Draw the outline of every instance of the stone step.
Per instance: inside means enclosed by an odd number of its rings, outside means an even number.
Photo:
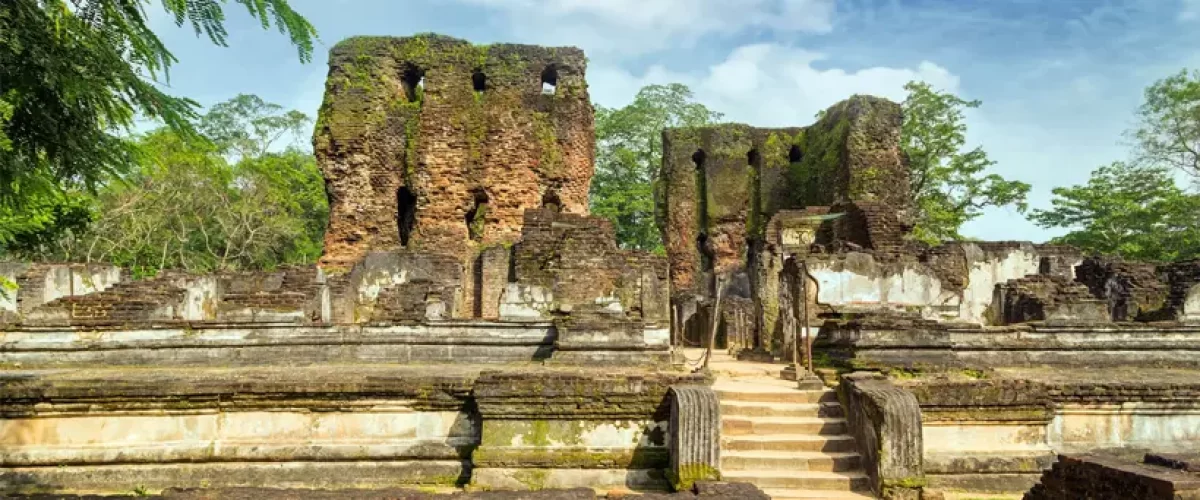
[[[764,471],[731,471],[722,473],[722,480],[736,482],[748,482],[754,484],[760,488],[769,488],[844,491],[868,491],[870,487],[868,476],[861,472],[793,471],[787,472]]]
[[[840,472],[858,470],[861,465],[861,458],[858,453],[850,452],[837,452],[831,453],[817,452],[769,451],[722,451],[721,462],[721,471],[746,470],[824,471],[831,472]]]
[[[841,418],[844,414],[840,404],[831,402],[819,403],[770,403],[721,400],[720,409],[722,416],[775,417],[816,417]]]
[[[733,416],[727,415],[722,417],[722,435],[777,434],[811,434],[838,435],[847,433],[846,421],[840,418],[753,416]]]
[[[858,500],[875,499],[876,497],[868,492],[819,490],[789,489],[763,488],[763,492],[775,500]]]
[[[762,386],[761,390],[751,391],[736,389],[737,390],[714,386],[715,391],[721,401],[736,401],[774,403],[803,403],[834,402],[838,401],[836,392],[828,390],[801,390],[775,387],[771,386]]]
[[[754,435],[722,437],[722,450],[741,451],[812,451],[835,452],[856,452],[855,442],[852,436],[847,435],[827,436],[819,436],[800,434],[778,434],[766,436]]]

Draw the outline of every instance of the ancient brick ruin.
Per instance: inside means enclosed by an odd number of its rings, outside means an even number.
[[[1127,447],[1168,453],[1200,447],[1200,400],[1195,395],[1200,356],[1200,261],[1143,263],[1086,255],[1069,246],[1020,242],[949,242],[932,246],[913,240],[908,164],[899,146],[901,111],[896,103],[868,96],[854,96],[827,109],[812,126],[763,130],[738,124],[664,131],[664,156],[658,193],[659,219],[669,262],[673,332],[683,345],[705,346],[715,330],[714,348],[754,361],[791,360],[796,339],[807,329],[815,339],[812,349],[827,383],[837,383],[870,490],[885,498],[916,498],[922,488],[1007,493],[1027,491],[1058,453]],[[784,484],[795,472],[779,466],[779,472],[755,471],[757,484]]]
[[[884,99],[856,95],[831,107],[810,126],[772,129],[736,124],[664,131],[664,157],[656,194],[666,256],[621,249],[609,221],[586,214],[595,142],[582,51],[500,44],[485,47],[437,35],[351,38],[335,46],[314,143],[332,208],[321,264],[256,272],[188,273],[170,270],[139,280],[108,264],[0,263],[0,275],[18,286],[0,299],[0,493],[43,493],[156,491],[182,487],[254,496],[261,485],[387,491],[403,488],[692,490],[699,498],[729,492],[745,499],[764,495],[751,486],[713,484],[713,480],[753,483],[774,497],[937,498],[937,490],[1022,493],[1046,476],[1031,498],[1163,489],[1162,473],[1067,457],[1113,448],[1173,456],[1200,447],[1200,261],[1142,263],[1085,255],[1071,247],[1023,242],[948,242],[934,247],[913,241],[908,164],[900,148],[901,107]],[[799,334],[807,329],[816,339],[803,381],[782,381]],[[1172,492],[1191,492],[1192,477],[1173,472]],[[717,332],[711,350],[683,352]],[[773,365],[735,362],[742,355]]]
[[[580,49],[501,44],[482,46],[442,36],[358,37],[342,41],[331,51],[328,84],[314,138],[314,150],[326,179],[331,208],[322,265],[347,268],[374,250],[433,250],[466,258],[487,245],[510,244],[520,239],[525,210],[547,207],[569,213],[586,214],[594,151],[593,112],[585,80],[586,61]]]

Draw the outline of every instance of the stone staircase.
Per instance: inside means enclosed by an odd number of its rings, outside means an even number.
[[[835,392],[827,389],[799,390],[794,382],[764,377],[719,378],[713,387],[720,399],[722,424],[721,469],[724,480],[753,483],[775,499],[873,499],[867,477],[862,468],[854,439],[849,433]]]

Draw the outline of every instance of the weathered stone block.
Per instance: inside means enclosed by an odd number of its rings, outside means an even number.
[[[925,485],[923,462],[924,449],[920,407],[914,394],[892,384],[884,377],[874,373],[860,372],[842,376],[839,392],[844,404],[849,426],[862,455],[866,471],[871,480],[873,490],[886,498],[917,498],[919,489]]]
[[[669,476],[675,490],[688,490],[696,481],[720,480],[720,443],[721,427],[719,399],[711,387],[700,385],[671,386],[669,398],[671,409],[669,435],[670,463]]]

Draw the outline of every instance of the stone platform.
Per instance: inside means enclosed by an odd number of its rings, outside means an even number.
[[[454,365],[328,364],[305,366],[144,367],[6,369],[0,373],[0,444],[0,490],[10,493],[63,492],[128,492],[137,486],[153,492],[172,487],[235,487],[271,484],[286,487],[383,489],[404,486],[473,486],[509,489],[534,489],[584,486],[666,490],[666,396],[670,385],[706,383],[703,377],[668,370],[550,367],[528,362],[484,365],[462,363]]]
[[[475,320],[422,323],[364,325],[228,324],[212,322],[162,322],[131,327],[15,327],[0,331],[0,366],[21,367],[104,366],[200,366],[223,365],[240,366],[329,363],[505,363],[549,360],[560,348],[558,327],[549,321],[504,322]],[[665,332],[644,329],[637,341],[619,345],[621,356],[603,356],[615,348],[598,341],[582,351],[613,364],[644,364],[665,366],[670,360]]]

